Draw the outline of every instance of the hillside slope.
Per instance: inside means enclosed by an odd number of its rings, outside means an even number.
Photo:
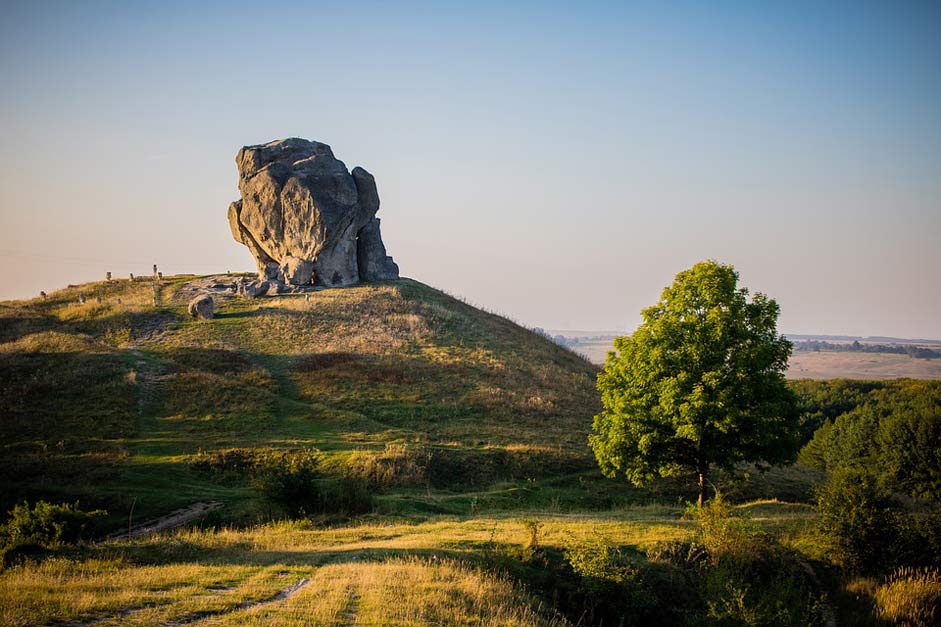
[[[593,471],[585,437],[596,409],[595,367],[574,354],[504,318],[480,310],[418,282],[407,280],[314,292],[253,300],[217,296],[217,317],[210,321],[194,321],[185,316],[185,304],[197,286],[234,279],[181,276],[162,280],[155,307],[151,281],[95,282],[55,292],[44,299],[0,303],[0,436],[3,440],[0,506],[5,510],[21,499],[81,500],[83,507],[100,506],[125,521],[133,506],[138,517],[161,513],[194,501],[219,500],[249,509],[254,496],[248,481],[218,473],[263,451],[317,449],[328,463],[353,468],[378,487],[392,510],[398,500],[424,500],[429,507],[446,507],[451,494],[466,499],[517,500],[533,479]]]

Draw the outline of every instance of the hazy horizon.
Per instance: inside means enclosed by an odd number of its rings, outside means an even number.
[[[780,330],[792,334],[941,338],[941,246],[941,5],[928,2],[793,4],[782,6],[587,3],[574,6],[422,3],[335,5],[219,3],[10,2],[0,29],[0,131],[0,257],[9,263],[0,299],[21,298],[113,274],[148,274],[154,262],[166,273],[252,271],[252,255],[231,237],[226,219],[227,204],[238,197],[235,155],[241,146],[295,135],[326,142],[348,167],[365,166],[378,180],[384,240],[404,274],[526,323],[548,329],[632,329],[678,272],[709,257],[736,266],[745,288],[766,293],[781,304]]]

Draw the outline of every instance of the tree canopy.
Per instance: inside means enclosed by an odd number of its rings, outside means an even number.
[[[665,288],[658,303],[642,311],[643,322],[632,335],[617,338],[597,381],[604,409],[596,418],[589,442],[603,472],[609,477],[622,476],[635,485],[643,485],[658,476],[670,476],[692,471],[698,475],[700,504],[705,495],[707,476],[712,466],[731,468],[742,462],[776,464],[791,461],[797,452],[799,429],[795,398],[783,376],[792,348],[790,342],[776,332],[779,305],[767,296],[738,287],[738,275],[732,266],[706,260],[677,275],[672,285]]]

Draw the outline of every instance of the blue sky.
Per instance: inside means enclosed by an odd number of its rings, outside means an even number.
[[[941,3],[757,3],[387,3],[7,2],[0,31],[0,257],[18,269],[6,272],[0,298],[20,297],[113,273],[146,272],[154,261],[168,272],[252,269],[251,256],[229,236],[225,208],[237,195],[234,156],[240,146],[294,135],[327,142],[348,166],[362,165],[378,178],[385,240],[403,273],[530,324],[556,329],[629,330],[677,272],[704,258],[735,264],[746,286],[773,295],[782,305],[782,331],[941,337]]]

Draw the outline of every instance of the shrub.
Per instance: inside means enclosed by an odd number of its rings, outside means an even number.
[[[638,570],[622,547],[616,546],[600,535],[578,540],[570,539],[564,551],[565,558],[574,573],[580,580],[579,586],[586,615],[590,623],[607,624],[616,618],[623,624],[643,623],[643,618],[657,607],[658,601],[655,595],[646,587],[638,576]]]
[[[738,511],[718,493],[715,497],[701,507],[691,506],[687,511],[687,515],[693,518],[698,526],[698,542],[705,550],[714,564],[726,559],[734,559],[744,561],[757,559],[760,555],[763,547],[768,546],[768,538],[748,516]]]
[[[265,499],[282,508],[291,515],[303,515],[316,512],[321,500],[319,486],[319,454],[311,449],[294,453],[271,452],[264,458],[256,462],[256,468],[253,484]]]
[[[254,470],[258,460],[258,452],[250,449],[233,448],[235,449],[225,449],[208,452],[200,450],[194,456],[190,464],[193,470],[202,474],[214,475],[222,479],[239,478],[250,474]]]
[[[16,505],[9,513],[9,519],[0,528],[0,539],[4,549],[28,545],[33,545],[50,549],[77,542],[82,538],[88,524],[93,520],[107,514],[102,509],[86,512],[81,510],[77,501],[71,504],[66,503],[54,504],[39,500],[31,509],[27,503]]]
[[[877,590],[875,594],[876,609],[879,617],[896,625],[915,627],[926,627],[941,624],[941,570],[928,568],[920,569],[903,568],[896,571]]]
[[[827,481],[817,490],[817,506],[820,516],[818,526],[819,533],[828,550],[828,555],[833,562],[852,571],[863,572],[875,572],[889,558],[890,548],[898,539],[897,526],[898,519],[887,494],[873,475],[862,469],[842,467],[833,471]]]
[[[269,451],[259,454],[255,459],[253,473],[253,484],[265,499],[294,517],[315,514],[339,514],[348,515],[366,512],[371,508],[371,496],[363,480],[347,474],[333,475],[323,472],[320,453],[312,448],[300,451]]]
[[[930,566],[941,564],[941,512],[923,512],[907,514],[897,519],[898,526],[897,541],[893,547],[895,564],[912,567]]]
[[[326,476],[321,478],[318,485],[319,495],[318,512],[327,514],[354,515],[369,512],[372,508],[372,496],[370,491],[363,481],[355,477],[347,475],[342,475],[337,477]]]
[[[414,487],[427,485],[428,481],[426,471],[430,458],[429,452],[421,445],[393,442],[386,444],[385,449],[378,453],[360,450],[353,453],[347,463],[349,474],[361,480],[372,490],[384,490],[394,487]]]
[[[739,511],[718,495],[701,507],[690,507],[687,512],[698,524],[697,542],[686,549],[686,560],[698,559],[698,579],[701,599],[706,608],[705,624],[742,625],[790,625],[801,626],[823,624],[822,605],[815,586],[801,567],[796,558],[765,533],[745,514]],[[662,554],[668,557],[684,558],[682,545]],[[697,544],[703,548],[706,555],[701,557],[694,548]]]
[[[694,542],[676,540],[674,541],[661,541],[656,543],[647,550],[646,554],[650,561],[670,564],[687,570],[699,567],[708,560],[709,554],[701,544]]]

